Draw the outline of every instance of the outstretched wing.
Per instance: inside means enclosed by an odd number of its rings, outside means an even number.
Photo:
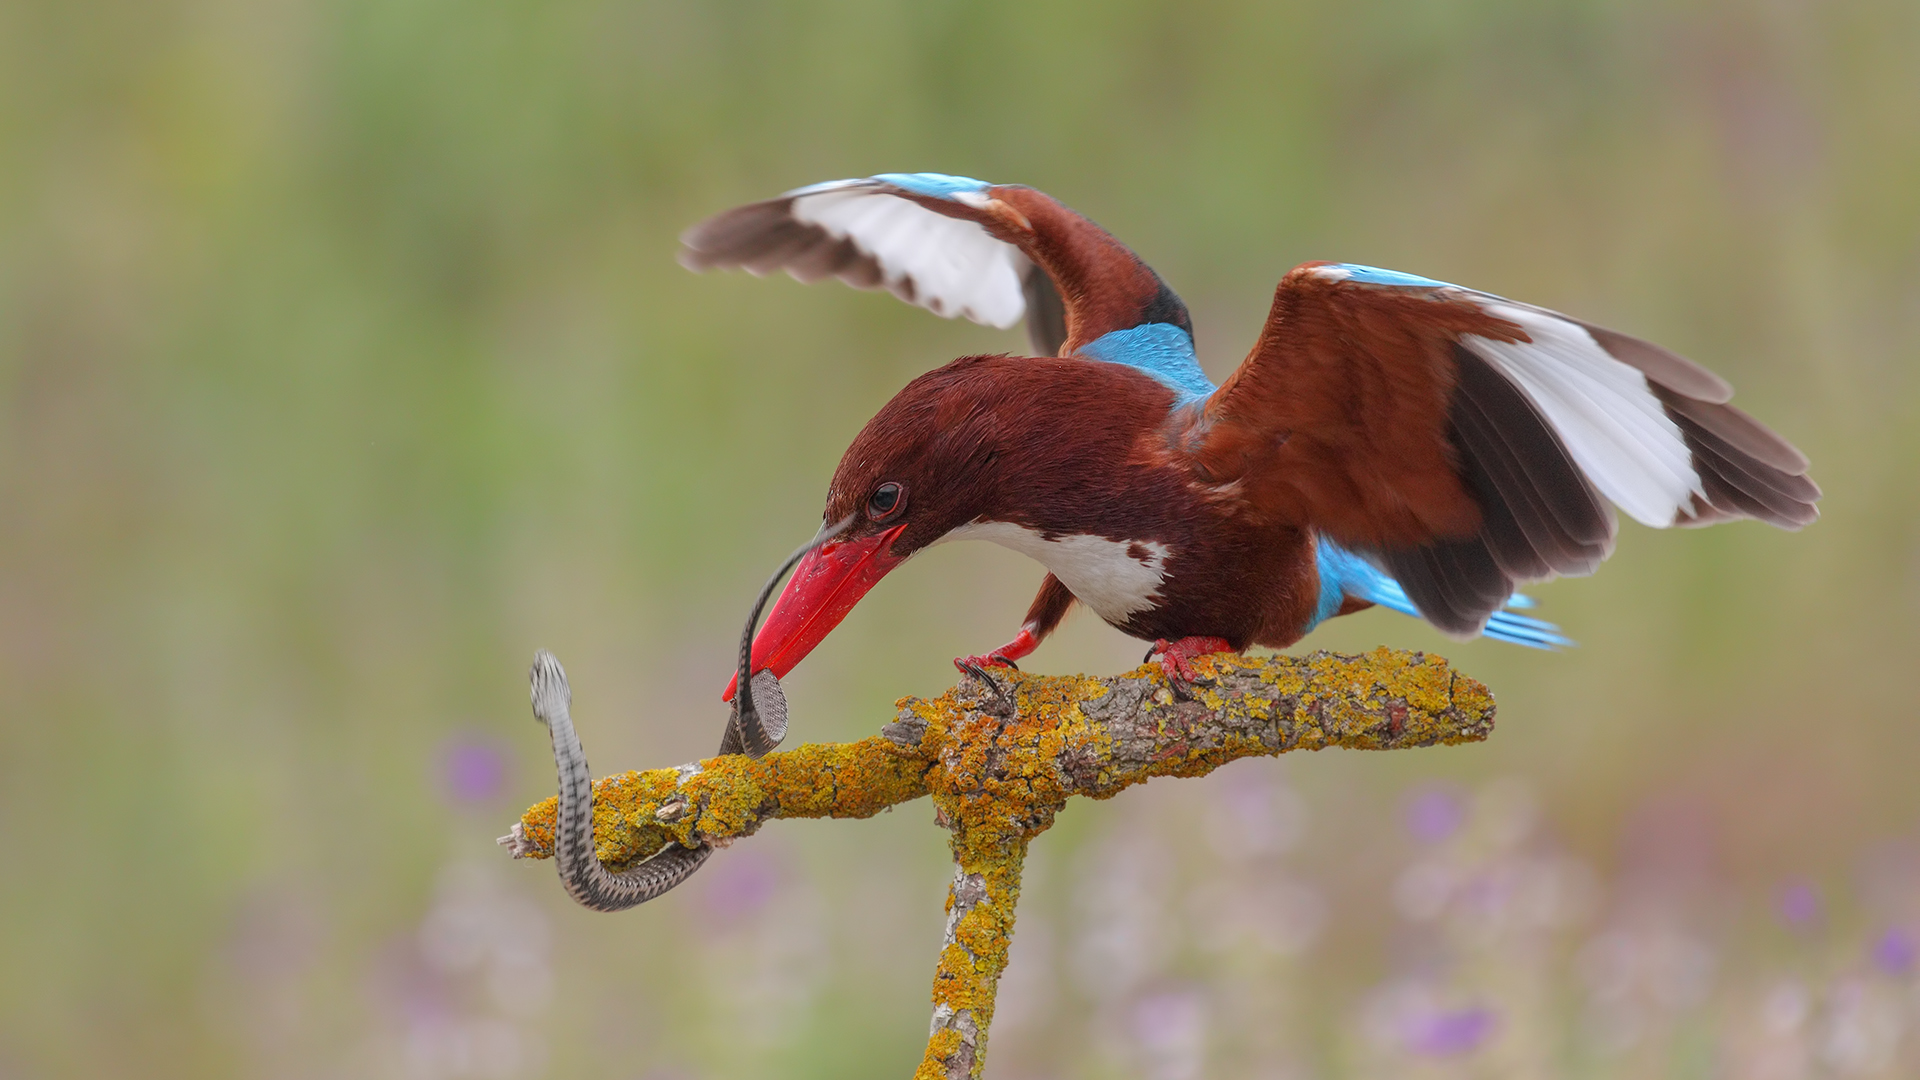
[[[1688,526],[1750,516],[1792,530],[1816,520],[1818,492],[1804,454],[1728,402],[1732,388],[1717,375],[1663,348],[1536,307],[1422,278],[1350,264],[1308,263],[1280,282],[1266,327],[1248,358],[1206,405],[1187,441],[1197,471],[1207,482],[1239,485],[1253,510],[1310,527],[1334,545],[1354,551],[1390,575],[1425,618],[1450,634],[1477,634],[1523,581],[1590,573],[1613,549],[1616,507],[1653,527]]]
[[[944,317],[961,317],[1005,329],[1024,319],[1037,355],[1070,355],[1110,333],[1161,322],[1180,328],[1191,352],[1191,324],[1184,306],[1142,261],[1098,226],[1034,189],[927,172],[833,181],[799,188],[772,199],[731,209],[690,228],[682,237],[681,263],[694,270],[738,266],[761,276],[781,269],[805,283],[832,276],[860,288],[881,288]]]

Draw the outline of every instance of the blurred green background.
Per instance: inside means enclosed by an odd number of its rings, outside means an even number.
[[[600,771],[679,763],[712,751],[733,634],[763,575],[815,526],[826,479],[851,435],[907,379],[960,353],[1024,349],[1024,336],[940,320],[878,293],[680,270],[674,237],[705,214],[807,182],[893,170],[942,170],[1043,187],[1127,239],[1190,301],[1207,370],[1222,377],[1250,344],[1278,276],[1307,258],[1370,262],[1501,292],[1662,342],[1728,375],[1745,406],[1809,451],[1826,517],[1798,536],[1752,524],[1661,534],[1629,524],[1601,575],[1532,590],[1581,647],[1555,655],[1446,639],[1389,612],[1338,619],[1309,646],[1435,648],[1497,690],[1500,729],[1474,748],[1254,762],[1072,808],[1036,849],[988,1073],[997,1077],[1790,1077],[1920,1075],[1920,718],[1914,704],[1920,575],[1920,8],[1909,0],[1011,4],[369,0],[13,0],[0,4],[0,685],[0,1077],[905,1077],[919,1057],[948,866],[924,804],[868,822],[777,822],[661,903],[612,918],[572,907],[545,864],[509,863],[491,840],[553,784],[545,736],[528,715],[524,671],[536,646],[568,663],[581,732]],[[788,682],[800,740],[857,738],[889,719],[895,696],[944,689],[952,657],[1005,639],[1042,571],[997,547],[950,545],[892,576]],[[1142,646],[1079,614],[1029,668],[1110,673],[1136,664]]]

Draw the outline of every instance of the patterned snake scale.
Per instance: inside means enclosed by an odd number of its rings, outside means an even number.
[[[530,675],[534,715],[548,727],[558,773],[559,795],[554,855],[559,876],[568,894],[586,908],[608,912],[625,910],[665,894],[693,874],[713,852],[710,847],[685,848],[674,844],[626,871],[610,872],[594,854],[592,784],[585,753],[570,718],[570,690],[564,670],[551,652],[538,651]]]
[[[711,856],[713,848],[669,844],[657,854],[622,872],[609,871],[597,858],[594,847],[591,774],[582,745],[570,719],[570,688],[563,667],[549,651],[539,650],[530,673],[532,707],[536,718],[548,728],[558,777],[558,816],[554,852],[557,871],[568,894],[588,909],[611,912],[631,908],[661,896],[689,878]],[[738,693],[718,751],[721,755],[744,753],[759,759],[782,741],[788,729],[788,706],[782,688],[771,670],[749,676],[752,636],[773,589],[803,556],[832,540],[851,523],[851,519],[821,529],[814,539],[794,552],[764,586],[750,612],[741,640]],[[514,834],[501,838],[501,843],[518,847],[518,825]]]

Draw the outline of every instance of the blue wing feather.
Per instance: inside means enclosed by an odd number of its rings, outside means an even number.
[[[1316,543],[1321,592],[1309,630],[1336,614],[1347,597],[1359,599],[1417,618],[1421,615],[1400,584],[1368,559],[1321,536]],[[1547,651],[1576,644],[1561,634],[1557,625],[1511,611],[1497,611],[1489,618],[1481,636]],[[1507,601],[1508,608],[1531,608],[1535,601],[1517,592]]]
[[[871,180],[887,183],[925,197],[951,199],[958,194],[975,192],[984,190],[992,185],[987,182],[968,177],[934,173],[923,172],[919,173],[886,173],[874,175]]]
[[[1090,359],[1134,367],[1175,391],[1177,409],[1205,399],[1217,388],[1199,365],[1189,330],[1169,322],[1152,322],[1106,333],[1082,347],[1078,354]],[[971,177],[927,172],[883,173],[863,179],[844,179],[815,184],[785,192],[784,199],[799,199],[864,188],[880,195],[877,185],[886,185],[924,199],[937,199],[978,208],[978,195],[996,185]],[[912,258],[924,254],[933,265],[927,272],[939,280],[936,270],[951,270],[952,252],[922,252],[927,236],[913,233],[909,242],[889,245],[871,217],[859,222],[864,232],[856,237],[881,264],[889,279],[913,277],[918,269]],[[953,314],[960,307],[927,303],[927,281],[922,280],[902,296],[942,314]],[[998,326],[1012,323],[979,316],[998,312],[1000,308],[985,304],[979,312],[969,309],[969,316]],[[848,221],[837,225],[847,235],[856,231]],[[1026,315],[1023,304],[1017,314]]]
[[[1170,323],[1149,323],[1103,335],[1079,350],[1082,355],[1101,361],[1135,367],[1175,390],[1178,408],[1204,399],[1218,389],[1199,365],[1190,333]],[[882,173],[869,178],[925,197],[953,200],[958,196],[983,191],[994,185],[969,177],[932,173]]]
[[[1341,263],[1325,269],[1345,272],[1346,279],[1362,283],[1393,286],[1430,288],[1451,287],[1448,283],[1412,274],[1359,264]]]
[[[1217,389],[1198,363],[1191,336],[1183,328],[1167,323],[1149,323],[1128,329],[1108,333],[1084,346],[1079,353],[1097,360],[1135,367],[1171,388],[1177,395],[1176,408],[1203,400]]]

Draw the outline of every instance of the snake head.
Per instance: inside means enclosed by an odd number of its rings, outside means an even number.
[[[536,718],[543,724],[551,727],[555,719],[566,714],[570,706],[570,689],[564,669],[552,653],[544,649],[537,651],[530,673],[531,701]]]

